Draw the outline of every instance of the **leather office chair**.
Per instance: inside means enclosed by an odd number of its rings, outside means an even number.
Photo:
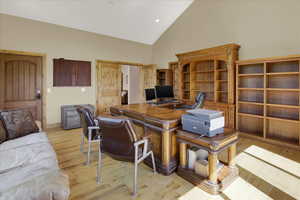
[[[88,148],[87,161],[87,165],[91,164],[90,163],[90,154],[92,149],[92,145],[90,145],[94,142],[99,142],[99,144],[101,139],[100,136],[100,130],[97,119],[95,121],[93,114],[87,108],[81,107],[77,107],[77,110],[80,116],[81,120],[81,125],[83,129],[82,136],[82,138],[80,146],[80,151],[83,152],[85,137],[88,141]]]
[[[137,192],[137,182],[138,164],[150,155],[152,159],[153,170],[155,174],[156,170],[155,162],[153,153],[150,149],[149,143],[149,139],[145,138],[138,140],[137,136],[130,120],[123,116],[114,117],[112,116],[102,116],[98,117],[100,128],[101,126],[102,141],[101,146],[99,149],[99,156],[97,174],[97,182],[100,183],[101,157],[101,150],[108,155],[114,159],[121,161],[130,162],[134,163],[134,169],[133,192],[134,197]]]
[[[177,107],[175,108],[179,110],[190,109],[195,109],[202,108],[204,103],[205,97],[205,93],[201,92],[199,92],[195,99],[195,103],[192,105],[180,105]]]

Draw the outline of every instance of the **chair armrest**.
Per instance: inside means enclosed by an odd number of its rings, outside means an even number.
[[[148,143],[148,139],[142,139],[134,143],[134,146],[137,147],[141,145],[142,144],[144,144]]]
[[[138,152],[138,148],[140,145],[144,145],[143,148],[143,156],[141,157],[145,157],[147,156],[148,144],[149,140],[147,139],[144,139],[140,140],[134,143],[135,149],[136,156]],[[140,162],[139,160],[138,162]]]
[[[144,138],[141,139],[149,140],[151,138],[151,134],[148,134],[142,137]]]
[[[90,130],[97,130],[101,128],[97,126],[96,126],[92,126],[87,128]]]

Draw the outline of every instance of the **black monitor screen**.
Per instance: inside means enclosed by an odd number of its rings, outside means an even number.
[[[150,101],[151,100],[156,99],[155,90],[154,88],[148,88],[150,89],[145,89],[145,91],[146,101]]]
[[[157,98],[174,98],[174,96],[173,87],[171,86],[155,86],[156,94]]]

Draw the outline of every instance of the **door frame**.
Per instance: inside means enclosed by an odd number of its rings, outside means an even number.
[[[155,67],[155,71],[156,73],[157,65],[153,64],[146,64],[130,62],[122,61],[118,61],[106,60],[96,59],[96,72],[97,74],[98,66],[102,63],[108,63],[120,65],[126,65],[140,67],[146,67],[153,66]],[[98,107],[97,109],[98,101],[98,77],[96,74],[96,81],[95,85],[96,84],[95,88],[96,92],[96,109],[98,113]],[[156,80],[156,74],[155,76],[155,82]]]
[[[46,96],[47,88],[47,55],[43,53],[29,52],[24,51],[8,50],[0,49],[0,53],[3,54],[10,54],[17,55],[30,56],[41,57],[42,59],[42,82],[42,86],[41,91],[42,95],[41,102],[41,112],[42,120],[41,125],[43,130],[47,129],[47,123],[46,106],[47,100]]]

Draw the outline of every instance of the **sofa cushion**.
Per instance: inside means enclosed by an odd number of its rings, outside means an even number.
[[[69,196],[70,192],[69,185],[68,176],[59,170],[55,170],[36,177],[25,182],[17,185],[1,192],[0,196],[0,200],[57,200],[67,200]]]
[[[7,134],[8,139],[12,139],[24,136],[33,133],[39,132],[39,128],[38,127],[33,119],[33,117],[30,111],[24,110],[11,110],[9,111],[3,111],[0,113],[0,117],[2,121]]]
[[[3,151],[0,151],[0,156],[1,160],[0,165],[0,176],[1,178],[1,173],[6,172],[15,168],[21,167],[27,165],[34,164],[32,163],[37,163],[41,160],[51,158],[54,160],[57,160],[56,155],[50,143],[38,143],[25,146],[22,146]]]
[[[2,182],[0,182],[0,193],[18,185],[22,184],[39,176],[49,173],[54,170],[59,170],[59,167],[56,159],[54,158],[49,157],[44,159],[38,160],[33,163],[28,164],[24,164],[23,166],[16,167],[0,173],[0,180],[6,180]]]
[[[6,130],[5,130],[1,119],[0,122],[0,144],[7,140]]]
[[[32,134],[26,136],[11,140],[6,141],[0,145],[0,152],[3,151],[10,150],[8,149],[18,148],[22,146],[27,146],[29,145],[42,143],[47,142],[49,143],[49,141],[47,136],[45,132],[41,132]]]
[[[41,132],[28,135],[3,142],[0,146],[0,200],[13,200],[17,199],[28,200],[67,200],[70,193],[68,177],[59,168],[55,152],[48,139],[45,133]]]

